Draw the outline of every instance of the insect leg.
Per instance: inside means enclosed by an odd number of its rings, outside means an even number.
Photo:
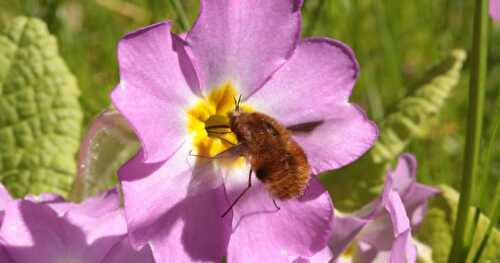
[[[248,184],[247,188],[240,193],[238,197],[234,200],[230,207],[223,213],[221,217],[225,217],[227,214],[233,207],[243,196],[250,188],[251,186],[251,179],[252,169],[250,169],[249,173]]]
[[[221,136],[219,136],[212,134],[212,136],[217,138],[233,146],[236,145],[236,144]]]
[[[219,159],[224,157],[222,156],[212,156],[214,157],[201,155],[196,154],[192,154],[192,150],[189,151],[189,156],[204,158],[209,159]]]
[[[274,206],[278,209],[276,210],[280,210],[280,208],[277,204],[275,199],[273,199],[273,202]]]

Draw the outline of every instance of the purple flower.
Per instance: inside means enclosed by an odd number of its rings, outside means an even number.
[[[5,213],[5,208],[8,202],[10,202],[12,199],[8,192],[1,183],[0,185],[0,227],[2,226],[3,220]],[[8,255],[3,247],[3,241],[1,237],[0,238],[0,263],[10,263],[11,261]]]
[[[500,0],[490,0],[489,12],[491,17],[494,19],[492,20],[500,20]]]
[[[77,204],[66,202],[58,196],[50,194],[46,194],[39,196],[32,196],[21,200],[4,199],[4,217],[0,227],[0,248],[3,248],[4,255],[0,259],[0,263],[13,263],[48,262],[61,263],[70,262],[74,263],[123,262],[154,262],[150,249],[146,247],[138,253],[130,245],[126,234],[127,230],[123,212],[120,206],[118,193],[113,189],[100,196],[88,199],[81,204]]]
[[[380,262],[403,263],[416,261],[416,248],[410,232],[423,221],[426,211],[428,198],[438,193],[437,189],[421,184],[416,182],[416,160],[413,155],[404,154],[399,158],[396,171],[389,171],[387,175],[382,196],[369,204],[354,215],[337,215],[333,224],[334,232],[330,246],[337,262]],[[354,243],[350,243],[354,239]]]
[[[112,94],[113,104],[128,120],[140,139],[142,151],[119,170],[119,178],[124,192],[125,208],[131,242],[137,248],[150,244],[157,262],[219,262],[222,256],[227,256],[229,262],[288,262],[299,257],[309,257],[324,248],[330,236],[333,208],[329,195],[314,178],[304,196],[298,199],[278,202],[279,212],[263,185],[253,176],[250,189],[225,217],[220,217],[240,192],[246,187],[250,168],[243,158],[212,160],[190,156],[190,152],[200,155],[214,156],[237,143],[235,135],[206,130],[206,126],[227,125],[228,115],[235,107],[234,99],[242,96],[241,108],[246,111],[257,111],[270,115],[286,126],[310,128],[294,134],[295,140],[304,148],[314,173],[337,168],[352,162],[370,148],[377,136],[376,126],[368,120],[362,110],[348,101],[358,73],[358,65],[351,50],[339,41],[323,38],[300,40],[300,9],[303,1],[293,0],[255,1],[251,0],[228,1],[219,0],[201,1],[201,13],[184,40],[170,32],[170,23],[159,23],[126,35],[119,43],[118,54],[121,81]]]

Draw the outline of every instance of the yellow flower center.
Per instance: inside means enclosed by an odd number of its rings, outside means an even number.
[[[222,152],[232,146],[238,143],[235,135],[229,128],[229,113],[235,109],[235,101],[240,96],[232,84],[229,82],[211,90],[207,96],[199,100],[191,107],[187,109],[187,130],[190,135],[193,148],[191,153],[202,156],[212,157]],[[239,106],[241,111],[253,111],[249,106],[241,103]]]

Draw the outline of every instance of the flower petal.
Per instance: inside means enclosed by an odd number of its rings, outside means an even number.
[[[70,203],[65,206],[61,206],[62,202],[49,196],[46,203],[42,201],[36,202],[29,200],[20,200],[9,202],[4,224],[0,230],[0,234],[6,245],[6,251],[18,262],[39,262],[40,257],[50,262],[58,262],[62,260],[82,260],[86,262],[99,262],[118,241],[122,240],[127,231],[123,212],[119,207],[118,192],[111,190],[102,197],[92,198],[81,205]],[[111,199],[114,204],[114,210],[107,209]],[[54,200],[57,203],[49,203]]]
[[[231,217],[227,216],[222,218],[223,209],[227,206],[223,185],[218,188],[186,198],[180,203],[171,209],[153,228],[159,234],[154,236],[150,243],[156,262],[160,263],[175,262],[220,262],[222,258],[226,253],[227,244],[229,240],[230,232],[230,225]]]
[[[353,258],[353,262],[360,263],[373,263],[375,259],[380,252],[374,247],[369,244],[362,241],[359,241],[355,248],[355,250]]]
[[[81,245],[85,244],[83,235],[66,223],[47,205],[39,205],[27,200],[12,201],[7,205],[4,221],[0,229],[0,237],[5,241],[5,248],[13,260],[17,262],[39,262],[42,258],[48,262],[54,262],[61,258],[61,251],[68,252],[65,241],[62,237],[66,235],[71,235],[75,244]],[[70,251],[77,253],[82,251]]]
[[[321,125],[317,127],[311,133],[303,132],[294,132],[294,137],[298,143],[302,146],[305,151],[314,174],[317,174],[323,171],[335,169],[339,168],[354,161],[372,147],[378,135],[378,131],[376,125],[367,119],[366,115],[360,108],[353,106],[349,106],[336,109],[336,116],[334,113],[331,118],[324,120]]]
[[[300,257],[294,260],[293,263],[323,263],[330,262],[330,261],[333,257],[333,256],[332,252],[328,246],[327,246],[311,257],[307,258]]]
[[[119,170],[119,176],[124,194],[126,215],[128,224],[131,243],[133,247],[139,248],[149,242],[155,258],[157,262],[187,262],[195,260],[218,261],[224,254],[228,237],[224,234],[229,225],[226,219],[221,219],[222,209],[226,206],[223,191],[221,186],[193,194],[188,191],[193,180],[192,171],[188,164],[189,145],[185,145],[171,158],[164,162],[152,164],[145,163],[142,159],[142,151]]]
[[[111,94],[113,104],[118,110],[129,122],[138,135],[144,149],[145,159],[151,163],[164,160],[171,156],[180,146],[186,136],[185,114],[184,110],[196,97],[197,88],[194,70],[184,49],[184,41],[170,33],[170,23],[164,22],[147,27],[126,35],[120,42],[118,46],[118,57],[120,69],[120,83]]]
[[[85,236],[85,240],[87,245],[85,250],[81,257],[87,261],[84,262],[100,262],[109,252],[109,251],[125,237],[127,232],[127,227],[123,212],[121,209],[104,214],[103,216],[97,217],[92,220],[79,220],[86,223],[80,227]],[[74,219],[75,215],[68,214],[68,221],[78,221]],[[84,215],[79,215],[79,217],[87,217]]]
[[[229,81],[236,85],[243,97],[247,97],[260,87],[269,76],[281,65],[285,62],[295,48],[300,36],[300,8],[303,0],[280,0],[266,1],[244,0],[239,1],[217,0],[202,0],[199,17],[187,36],[187,41],[191,47],[192,53],[202,88],[209,89]]]
[[[327,39],[306,39],[296,50],[288,62],[275,73],[269,81],[246,102],[257,110],[269,114],[288,127],[297,127],[309,124],[310,130],[294,133],[308,155],[314,172],[335,169],[351,162],[360,156],[372,146],[377,136],[378,132],[375,124],[369,120],[361,109],[349,103],[348,99],[350,95],[358,74],[358,64],[350,48],[338,41]]]
[[[428,199],[436,195],[440,192],[437,188],[431,187],[423,184],[415,183],[410,188],[406,195],[402,197],[403,203],[405,204],[406,210],[411,222],[412,227],[418,226],[423,220],[425,216],[427,209],[427,205]]]
[[[6,204],[12,200],[12,199],[6,188],[0,183],[0,226],[1,226],[3,219],[3,218],[5,207],[8,205]]]
[[[0,246],[0,263],[16,263],[10,259],[10,257],[4,249],[4,248]]]
[[[439,193],[439,189],[422,184],[416,183],[416,173],[417,161],[413,154],[402,154],[398,160],[397,166],[395,170],[389,174],[393,179],[393,189],[397,191],[401,198],[411,222],[412,226],[416,226],[421,223],[426,212],[427,200],[431,197]]]
[[[386,181],[384,189],[383,198],[384,205],[390,217],[392,224],[393,233],[395,240],[392,246],[390,261],[392,263],[410,263],[416,261],[416,249],[411,240],[411,227],[410,222],[406,213],[405,207],[397,191],[393,188],[392,177],[390,174],[386,177]]]
[[[256,180],[248,191],[232,209],[233,223],[231,239],[228,248],[228,262],[265,262],[272,258],[274,262],[288,262],[290,257],[301,257],[306,258],[312,256],[326,246],[331,233],[331,226],[333,214],[333,206],[329,195],[314,177],[303,197],[284,201],[276,200],[279,210],[274,206],[272,199],[261,183]]]
[[[416,258],[417,252],[416,248],[412,241],[411,234],[411,229],[408,229],[401,233],[397,236],[395,241],[392,247],[390,257],[390,263],[412,263],[416,262]]]
[[[130,244],[127,236],[125,236],[108,254],[100,263],[135,263],[139,262],[144,263],[155,263],[150,247],[148,246],[143,247],[140,251],[137,251],[132,248]]]
[[[339,257],[342,253],[354,239],[361,230],[370,220],[367,220],[348,215],[339,215],[334,217],[333,226],[333,234],[329,246],[334,256],[334,259]]]
[[[500,1],[498,0],[491,0],[489,4],[490,4],[489,9],[489,13],[491,17],[495,20],[500,20]]]
[[[395,170],[389,173],[392,173],[391,177],[393,177],[392,188],[398,192],[400,196],[404,196],[412,184],[416,183],[416,175],[417,161],[414,155],[405,153],[400,156],[397,163]]]

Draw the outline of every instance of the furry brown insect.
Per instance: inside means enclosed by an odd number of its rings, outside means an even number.
[[[310,167],[305,153],[299,144],[293,139],[289,130],[275,119],[265,114],[257,112],[241,112],[239,109],[239,100],[237,101],[235,110],[229,114],[230,120],[229,127],[236,136],[239,143],[233,147],[234,151],[243,156],[247,157],[251,166],[249,177],[248,186],[233,202],[230,207],[226,210],[222,216],[226,215],[251,186],[251,176],[253,170],[258,179],[263,182],[273,198],[281,200],[285,200],[301,196],[305,190],[310,178]]]

